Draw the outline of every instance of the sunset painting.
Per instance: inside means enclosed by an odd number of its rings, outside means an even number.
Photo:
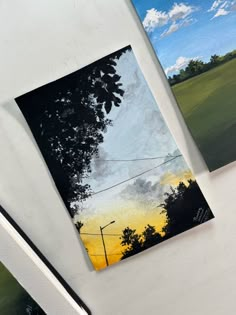
[[[166,125],[164,120],[138,65],[131,47],[127,46],[73,73],[17,98],[16,101],[29,125],[43,155],[57,187],[79,233],[88,254],[96,270],[101,269],[139,253],[174,236],[213,218],[210,208]]]
[[[236,135],[236,31],[236,0],[191,0],[187,1],[163,0],[132,0],[137,13],[159,59],[187,125],[210,171],[213,171],[236,160],[236,149],[235,145]]]

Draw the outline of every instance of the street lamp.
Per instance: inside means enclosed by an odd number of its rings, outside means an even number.
[[[100,225],[100,229],[103,245],[104,249],[104,253],[106,262],[106,265],[109,266],[109,264],[106,250],[104,238],[103,233],[103,229],[104,229],[108,226],[116,222],[114,221],[112,221],[106,225],[102,227]]]

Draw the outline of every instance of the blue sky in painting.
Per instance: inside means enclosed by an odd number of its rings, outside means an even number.
[[[154,168],[154,170],[140,177],[142,185],[146,185],[149,187],[148,194],[148,203],[147,210],[153,206],[152,201],[155,203],[161,202],[165,192],[170,190],[170,185],[163,186],[159,183],[167,173],[177,177],[184,172],[188,172],[189,168],[182,157],[155,169],[156,166],[166,161],[168,154],[174,156],[181,154],[161,114],[153,96],[145,80],[132,51],[128,51],[118,59],[116,69],[121,78],[122,88],[125,92],[121,106],[113,108],[109,116],[112,121],[112,126],[108,127],[107,131],[104,135],[104,141],[99,147],[99,156],[100,162],[95,156],[91,163],[92,171],[90,177],[84,181],[89,184],[94,192],[102,190],[126,179],[134,176],[149,169]],[[87,200],[85,206],[87,210],[84,216],[88,218],[91,214],[109,212],[118,204],[127,203],[127,200],[123,198],[123,192],[130,188],[133,194],[136,190],[141,188],[137,186],[140,182],[135,179],[112,189],[107,192],[95,195]],[[159,159],[130,162],[103,162],[104,160],[125,159],[135,159],[140,158],[147,158],[160,157]],[[153,195],[149,185],[154,186]],[[131,199],[138,199],[135,193],[135,197],[131,196]],[[139,190],[139,195],[142,195]]]
[[[178,72],[181,68],[185,68],[190,59],[200,59],[208,62],[211,55],[215,54],[222,55],[232,50],[236,49],[236,0],[191,0],[187,1],[159,0],[132,0],[137,11],[163,67],[167,75],[171,75]]]

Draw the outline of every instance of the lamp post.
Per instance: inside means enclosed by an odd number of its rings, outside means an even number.
[[[108,226],[116,222],[114,221],[112,221],[106,225],[102,227],[100,225],[100,229],[103,245],[104,249],[104,253],[106,262],[106,265],[109,266],[109,264],[106,250],[105,243],[104,239],[103,230],[104,229]]]

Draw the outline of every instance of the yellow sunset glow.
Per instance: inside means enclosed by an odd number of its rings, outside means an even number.
[[[81,230],[81,237],[92,261],[96,269],[98,270],[105,267],[106,265],[104,254],[104,250],[100,233],[100,226],[104,226],[115,219],[115,222],[103,230],[108,259],[110,265],[120,260],[122,252],[125,248],[120,245],[120,237],[124,229],[128,226],[133,229],[136,229],[137,233],[141,233],[147,224],[154,225],[158,232],[162,232],[162,228],[166,225],[166,217],[164,213],[161,213],[162,209],[161,208],[151,209],[148,211],[137,206],[135,207],[130,205],[129,207],[122,207],[112,210],[108,213],[105,213],[100,216],[89,217],[88,220],[84,221],[84,226]],[[86,233],[97,234],[95,235],[88,235],[82,233]],[[107,235],[105,234],[118,234],[116,235]]]
[[[172,172],[167,172],[161,179],[160,183],[161,185],[165,185],[178,186],[179,183],[182,182],[186,185],[188,185],[188,181],[192,179],[194,179],[192,172],[189,170],[186,171],[178,174],[170,173]]]
[[[136,233],[141,233],[148,224],[155,226],[157,232],[163,235],[162,229],[166,224],[166,214],[162,212],[163,208],[157,207],[158,201],[156,206],[152,206],[145,203],[141,204],[136,202],[127,201],[123,204],[117,205],[111,204],[112,209],[104,212],[87,215],[84,212],[81,219],[84,224],[83,228],[81,230],[81,237],[87,250],[91,260],[96,270],[106,267],[106,263],[104,254],[104,250],[101,236],[100,227],[103,227],[113,221],[116,221],[103,229],[105,244],[107,252],[109,265],[120,261],[122,254],[125,248],[120,245],[121,240],[120,239],[122,232],[126,227],[130,227],[132,229],[136,229]],[[190,171],[186,171],[179,174],[167,173],[161,179],[160,184],[175,187],[181,182],[188,184],[188,180],[194,179],[192,174]],[[105,235],[107,234],[113,234],[111,235]]]

